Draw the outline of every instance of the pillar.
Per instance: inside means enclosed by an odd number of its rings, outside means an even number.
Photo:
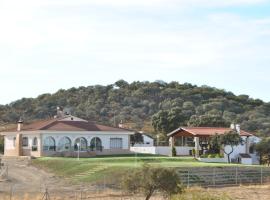
[[[16,136],[16,145],[15,146],[16,156],[22,156],[23,155],[22,142],[22,134],[18,133]]]
[[[171,136],[169,140],[171,148],[171,156],[173,156],[172,153],[172,149],[173,149],[175,144],[175,140],[174,136]]]
[[[249,152],[250,146],[250,140],[248,135],[246,138],[246,154],[247,154],[251,153]]]
[[[199,157],[200,144],[199,143],[199,137],[194,137],[195,147],[195,156],[198,157]]]

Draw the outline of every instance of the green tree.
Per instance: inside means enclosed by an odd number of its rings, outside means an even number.
[[[145,200],[149,200],[151,197],[155,192],[159,192],[168,198],[175,194],[182,193],[183,189],[181,185],[180,179],[178,175],[175,171],[171,169],[161,168],[153,168],[148,165],[144,165],[142,168],[134,170],[130,173],[129,173],[125,176],[124,177],[122,181],[122,186],[123,190],[129,193],[134,194],[142,194],[145,196]]]
[[[130,136],[130,141],[132,145],[136,144],[137,143],[143,143],[144,142],[143,135],[140,133],[136,132],[136,133]]]
[[[220,153],[221,145],[221,139],[220,135],[216,134],[215,135],[210,137],[209,144],[209,153],[211,153],[215,154]]]
[[[237,146],[243,143],[243,139],[241,137],[237,132],[232,130],[232,131],[227,132],[224,134],[220,136],[220,143],[224,148],[224,152],[227,156],[229,164],[231,162],[230,160],[230,156],[233,152],[236,145]],[[225,146],[229,147],[230,148],[226,150]]]
[[[268,137],[269,138],[265,138],[255,145],[255,149],[256,151],[260,157],[260,164],[262,164],[266,162],[267,162],[268,166],[270,165],[270,138]]]
[[[4,140],[3,136],[0,136],[0,153],[4,153]]]
[[[153,115],[152,120],[152,126],[154,127],[155,131],[165,134],[168,133],[169,129],[169,127],[168,112],[166,111],[159,111],[157,114]]]
[[[213,127],[225,127],[229,126],[230,122],[229,124],[225,119],[218,115],[203,115],[199,116],[197,115],[193,115],[190,119],[188,123],[189,126],[200,127],[206,126]]]

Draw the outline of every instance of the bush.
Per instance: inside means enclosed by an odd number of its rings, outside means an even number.
[[[2,136],[0,136],[0,153],[3,153],[4,151],[4,137]]]
[[[128,173],[123,179],[121,185],[123,190],[131,194],[143,194],[146,200],[149,200],[155,192],[160,192],[164,197],[169,198],[173,195],[178,194],[183,192],[183,188],[181,185],[180,179],[178,175],[175,171],[171,169],[161,168],[152,168],[148,165],[144,165],[143,167],[132,171]]]
[[[192,154],[195,158],[196,154],[196,150],[194,149],[192,149]]]
[[[199,156],[202,158],[223,158],[224,156],[220,154],[205,154],[203,155]]]
[[[176,148],[174,146],[172,149],[172,155],[173,157],[177,156]]]

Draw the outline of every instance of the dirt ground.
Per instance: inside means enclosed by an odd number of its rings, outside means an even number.
[[[270,185],[260,185],[256,186],[252,185],[254,186],[245,186],[233,187],[217,188],[213,189],[213,188],[206,190],[213,194],[223,194],[225,193],[233,199],[236,200],[269,200],[270,198]]]
[[[90,185],[77,185],[71,184],[68,180],[55,176],[52,174],[36,168],[32,166],[26,161],[9,160],[4,163],[8,165],[8,180],[4,181],[0,181],[0,199],[9,199],[12,195],[12,199],[29,200],[41,199],[44,194],[46,188],[47,188],[51,199],[59,200],[62,199],[72,200],[77,199],[102,199],[106,200],[126,199],[144,199],[136,196],[131,197],[125,195],[118,191],[95,187]],[[211,194],[226,194],[236,200],[270,200],[270,185],[264,185],[262,186],[249,186],[229,187],[219,188],[201,189],[203,188],[190,189],[191,193],[193,191],[204,193],[207,192]],[[161,197],[156,196],[152,199],[161,200]]]

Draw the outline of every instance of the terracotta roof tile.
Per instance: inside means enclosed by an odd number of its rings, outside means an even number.
[[[184,131],[192,135],[197,136],[211,136],[217,134],[223,134],[232,130],[233,129],[228,128],[214,127],[181,127],[177,129],[168,134],[168,136],[170,136],[182,132],[180,131]],[[241,130],[240,133],[241,136],[251,136],[254,135],[243,130]]]
[[[45,120],[36,122],[26,125],[23,126],[21,131],[36,131],[40,130],[59,131],[130,131],[130,130],[119,128],[113,127],[97,124],[93,122],[83,121],[64,121],[57,119],[51,119],[49,120]],[[17,131],[17,128],[14,128],[7,130],[3,132],[13,132]]]

